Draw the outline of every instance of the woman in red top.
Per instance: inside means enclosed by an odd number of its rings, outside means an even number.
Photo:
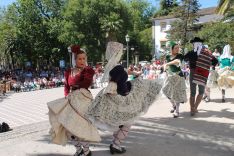
[[[75,57],[75,61],[76,65],[74,68],[68,69],[65,73],[65,80],[64,93],[65,97],[67,97],[69,93],[78,89],[83,88],[87,89],[91,86],[95,72],[91,67],[87,66],[87,58],[86,53],[83,49],[82,51],[78,46],[72,46],[71,49],[72,52],[76,54]],[[76,151],[75,156],[80,156],[82,155],[87,156],[91,156],[91,152],[89,149],[89,142],[81,142],[77,137],[72,135],[71,138],[74,145],[76,147]]]
[[[87,66],[86,67],[87,61],[87,57],[85,52],[81,50],[80,51],[75,57],[76,63],[76,67],[69,69],[66,71],[65,72],[65,78],[64,95],[67,96],[71,91],[82,88],[88,89],[91,86],[95,72],[94,71],[91,67]]]
[[[52,141],[58,144],[65,145],[69,139],[76,148],[76,152],[74,156],[91,156],[91,152],[89,149],[89,142],[99,142],[101,139],[96,128],[92,124],[86,117],[85,115],[92,100],[92,93],[87,89],[91,86],[95,72],[91,67],[87,66],[87,57],[86,52],[79,47],[77,45],[70,47],[74,57],[75,67],[68,69],[65,73],[65,83],[64,90],[65,100],[61,102],[54,102],[48,103],[49,111],[50,122],[52,127],[50,131],[52,137]]]

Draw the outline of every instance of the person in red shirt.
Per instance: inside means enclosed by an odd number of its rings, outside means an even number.
[[[76,66],[73,68],[68,69],[65,73],[65,78],[64,93],[65,97],[67,97],[69,93],[78,89],[83,88],[87,89],[91,86],[95,72],[91,67],[87,66],[87,56],[85,51],[79,48],[79,46],[72,46],[71,48],[72,52],[76,54],[75,57]],[[72,135],[72,140],[76,150],[75,156],[91,156],[91,152],[89,149],[89,142],[81,142],[77,136]]]
[[[61,145],[65,145],[69,139],[74,146],[75,146],[76,150],[75,156],[92,156],[91,152],[89,149],[89,141],[95,142],[99,142],[101,139],[97,129],[92,124],[85,115],[91,102],[93,98],[91,92],[87,89],[91,86],[95,72],[91,67],[87,66],[87,56],[85,51],[81,49],[78,45],[70,47],[74,57],[73,56],[75,66],[65,71],[65,75],[64,90],[65,99],[58,99],[62,102],[57,101],[48,103],[49,111],[49,117],[51,125],[50,133],[52,137],[53,142]]]
[[[87,57],[85,52],[81,50],[76,56],[76,66],[73,68],[71,68],[66,71],[65,72],[65,80],[64,91],[64,95],[67,96],[71,91],[82,88],[88,89],[91,86],[95,72],[92,68],[86,65],[86,63]]]

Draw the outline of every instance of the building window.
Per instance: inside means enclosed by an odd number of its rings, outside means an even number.
[[[165,31],[166,29],[166,22],[160,22],[161,32]]]

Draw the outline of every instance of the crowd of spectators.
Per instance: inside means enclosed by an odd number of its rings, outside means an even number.
[[[159,60],[152,62],[150,64],[150,62],[143,64],[135,65],[131,64],[128,69],[128,73],[129,77],[128,80],[132,80],[137,77],[141,77],[143,79],[149,79],[151,80],[160,78],[165,79],[166,73],[163,73],[163,66],[164,62]],[[188,82],[189,77],[189,73],[190,73],[188,64],[186,63],[184,63],[182,67],[182,71],[185,78]]]
[[[64,70],[66,69],[61,69],[57,67],[56,67],[49,69],[45,68],[40,70],[31,68],[23,69],[10,70],[2,71],[0,69],[0,84],[3,84],[7,82],[10,82],[10,89],[14,91],[15,92],[21,92],[38,90],[45,89],[53,88],[63,86],[65,80],[64,79]],[[129,79],[127,80],[132,80],[137,77],[140,77],[144,79],[157,79],[163,76],[163,70],[162,66],[164,62],[157,60],[157,61],[145,63],[146,64],[141,64],[135,65],[131,64],[127,70],[128,71]],[[103,66],[99,65],[95,67],[93,67],[95,71],[95,74],[93,78],[93,84],[90,88],[95,88],[104,87],[106,83],[101,83],[101,80],[104,73],[104,69]],[[185,64],[182,69],[184,73],[185,78],[188,79],[189,73],[189,69],[187,64]]]
[[[4,83],[10,82],[10,89],[16,92],[25,91],[31,91],[35,90],[52,88],[62,86],[64,82],[64,71],[59,68],[45,69],[47,68],[45,68],[41,70],[29,68],[25,69],[20,69],[10,70],[0,71],[1,84],[6,84]]]

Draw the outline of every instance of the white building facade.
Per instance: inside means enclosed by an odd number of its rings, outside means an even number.
[[[168,40],[167,36],[168,34],[168,30],[170,30],[171,26],[171,25],[177,18],[172,17],[174,16],[166,16],[164,17],[160,17],[152,19],[152,37],[153,47],[152,52],[153,50],[154,57],[158,58],[163,50],[163,47],[167,45],[166,44]],[[217,15],[215,12],[216,7],[211,7],[213,8],[208,8],[202,9],[198,12],[200,17],[199,16],[198,21],[197,23],[200,24],[215,21],[221,20],[224,17],[221,15]]]

